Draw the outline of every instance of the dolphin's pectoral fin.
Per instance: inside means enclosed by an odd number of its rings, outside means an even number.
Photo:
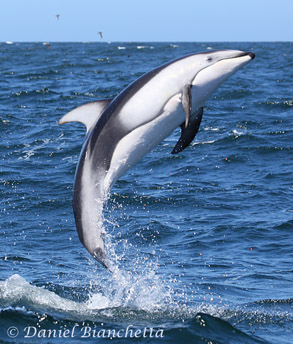
[[[104,110],[107,106],[112,100],[113,99],[105,99],[101,100],[88,103],[74,109],[66,114],[59,120],[58,125],[70,122],[78,122],[82,123],[86,126],[87,130],[87,134],[88,133],[100,117]]]
[[[184,121],[181,125],[181,135],[179,139],[172,152],[172,154],[176,154],[180,152],[186,148],[192,141],[196,135],[200,126],[200,125],[202,118],[203,111],[203,107],[200,107],[191,118],[186,128],[185,123]]]
[[[191,115],[192,103],[191,85],[184,85],[183,91],[182,94],[182,103],[183,109],[186,115],[185,124],[185,128],[187,127],[190,120]]]

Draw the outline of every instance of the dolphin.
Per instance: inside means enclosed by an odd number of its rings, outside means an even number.
[[[132,83],[113,99],[104,99],[85,104],[72,110],[60,119],[59,124],[75,121],[83,123],[87,130],[76,170],[73,191],[73,208],[78,235],[81,242],[93,257],[105,267],[109,267],[105,251],[103,219],[103,208],[111,188],[118,179],[144,156],[174,131],[177,127],[181,126],[181,135],[171,154],[177,154],[187,147],[192,141],[198,131],[202,118],[204,104],[214,91],[229,77],[248,63],[255,57],[254,53],[235,50],[220,50],[192,54],[176,59],[146,73]]]

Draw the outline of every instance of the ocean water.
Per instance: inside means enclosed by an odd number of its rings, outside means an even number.
[[[101,342],[122,343],[269,343],[288,344],[293,342],[293,208],[292,204],[293,84],[293,43],[52,43],[50,48],[40,43],[0,43],[0,103],[1,149],[0,187],[1,197],[0,220],[1,245],[0,254],[0,343],[97,343]],[[114,185],[104,213],[107,253],[116,264],[112,272],[107,271],[88,254],[78,239],[71,205],[74,174],[85,132],[82,124],[72,123],[59,127],[57,121],[72,108],[97,99],[114,97],[126,86],[144,73],[170,60],[188,54],[213,49],[238,49],[255,52],[256,58],[224,83],[206,103],[201,127],[193,143],[178,155],[170,155],[180,133],[176,131],[146,156]]]

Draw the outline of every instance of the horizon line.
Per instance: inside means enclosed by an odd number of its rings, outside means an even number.
[[[66,41],[42,40],[32,41],[11,41],[8,40],[4,41],[0,41],[0,43],[6,43],[4,44],[11,43],[42,43],[46,42],[57,43],[102,43],[110,44],[115,43],[292,43],[293,41],[281,40],[242,40],[238,41],[232,40],[231,41],[227,40],[219,41],[221,40],[211,41],[193,41],[189,40],[183,41],[173,41],[165,40],[167,41],[162,40],[154,41],[141,41],[137,40],[129,41],[99,41],[95,40],[73,41],[70,40]]]

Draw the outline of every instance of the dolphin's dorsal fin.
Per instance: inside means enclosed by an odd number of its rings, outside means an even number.
[[[183,109],[186,115],[185,124],[185,128],[187,127],[190,120],[192,108],[192,98],[191,89],[191,85],[184,85],[183,91],[182,94],[182,103]]]
[[[186,148],[192,141],[197,133],[202,119],[203,109],[203,107],[201,107],[193,114],[186,128],[186,124],[184,121],[181,125],[181,135],[179,139],[172,152],[172,154],[176,154],[180,152]]]
[[[59,125],[70,122],[78,122],[82,123],[86,126],[87,132],[88,133],[100,117],[104,110],[107,106],[112,100],[113,99],[104,99],[100,100],[88,103],[85,104],[72,110],[66,114],[60,119],[58,123]]]

